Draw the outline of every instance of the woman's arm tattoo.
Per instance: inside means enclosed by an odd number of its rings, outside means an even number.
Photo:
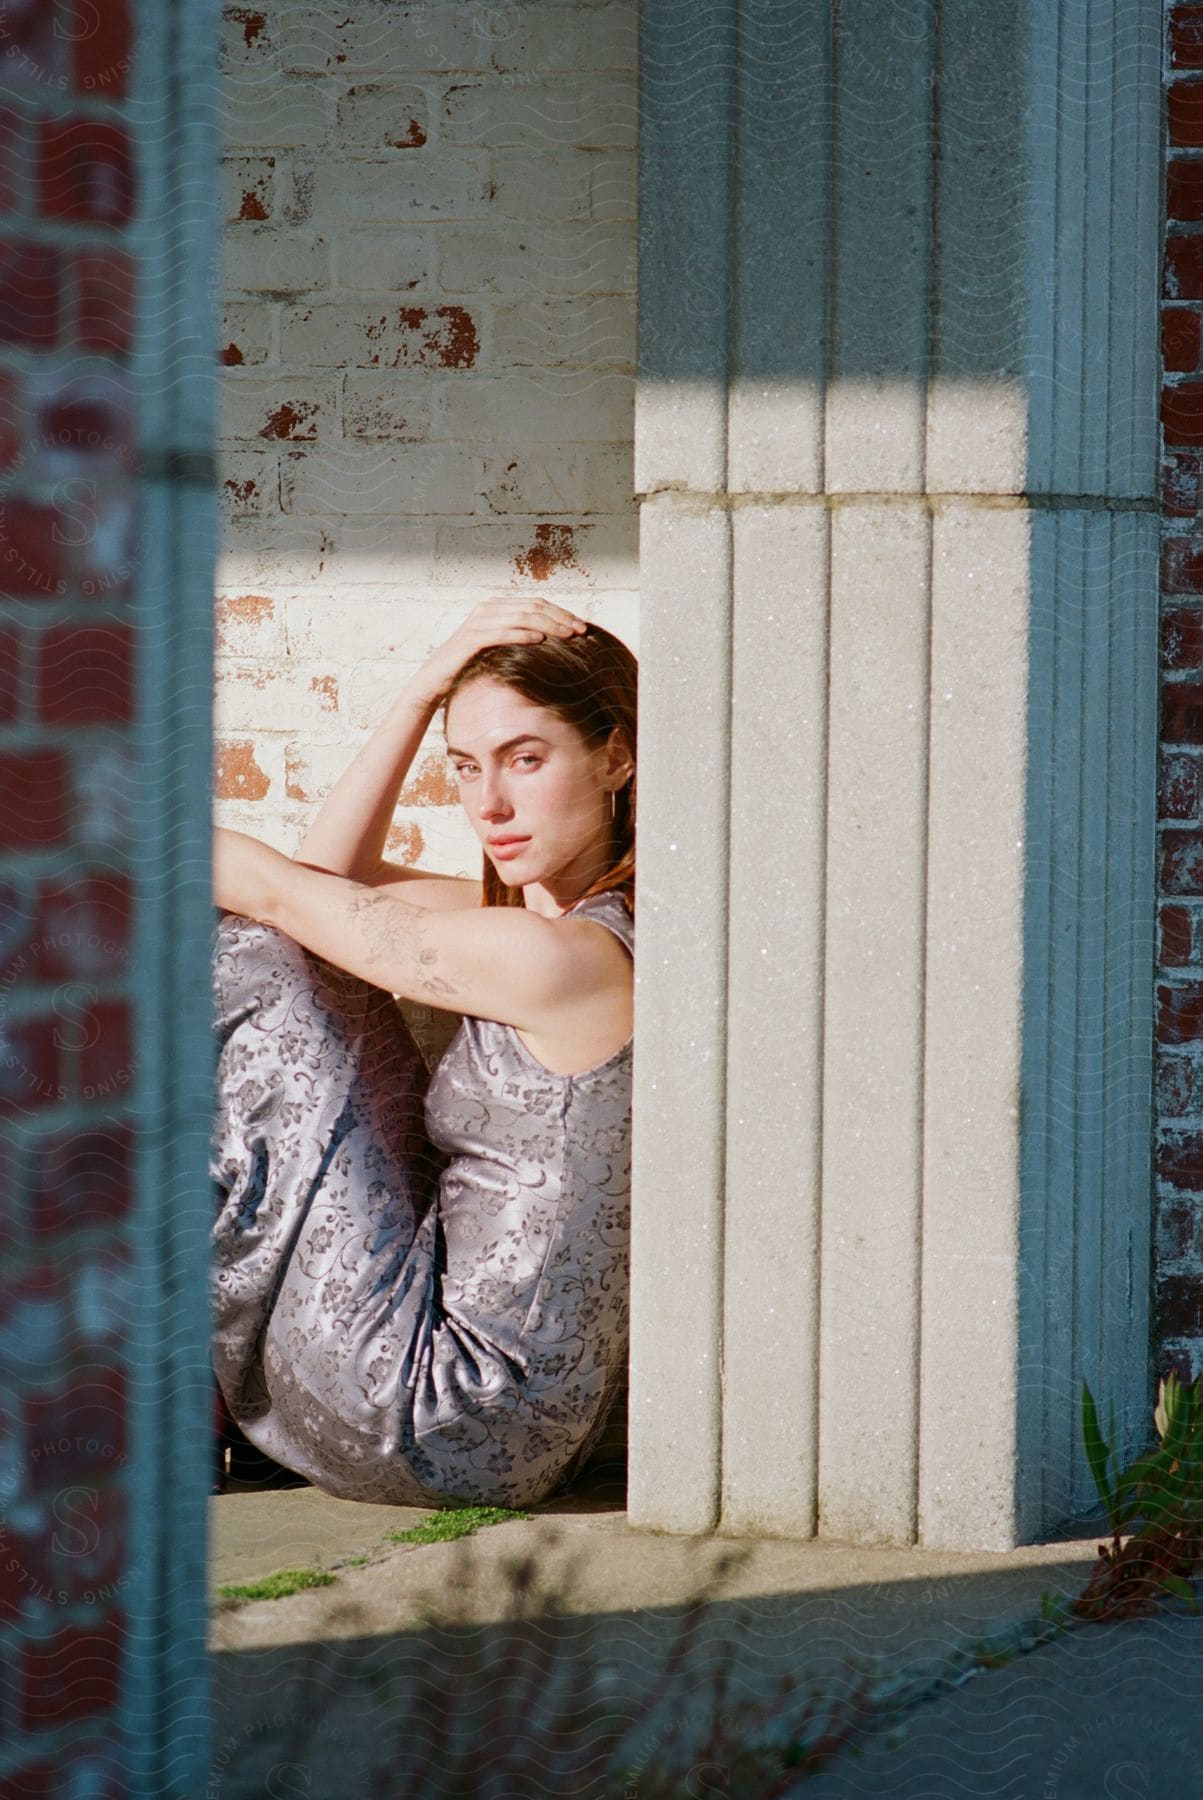
[[[423,944],[423,918],[421,910],[391,896],[381,894],[362,884],[355,884],[350,897],[350,912],[359,924],[373,958],[390,957],[410,963],[418,970],[417,983],[430,997],[453,1003],[461,990],[434,969],[439,956],[436,947]]]

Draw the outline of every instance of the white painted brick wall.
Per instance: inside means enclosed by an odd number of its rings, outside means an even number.
[[[279,3],[227,5],[223,53],[226,132],[222,426],[226,528],[218,591],[217,819],[293,851],[316,807],[404,681],[482,596],[507,591],[559,592],[637,647],[637,525],[632,460],[636,245],[637,6],[608,0],[505,0],[460,4],[348,0],[339,7]],[[398,806],[391,853],[451,872],[479,873],[479,852],[441,775],[441,736],[432,729]]]

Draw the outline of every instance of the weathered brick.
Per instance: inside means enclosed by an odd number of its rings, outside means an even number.
[[[1185,1200],[1163,1200],[1158,1208],[1157,1223],[1157,1254],[1159,1263],[1178,1261],[1198,1254],[1203,1247],[1203,1217],[1197,1205]]]
[[[411,84],[373,84],[354,85],[347,88],[339,99],[337,109],[337,142],[341,151],[409,150],[422,147],[427,142],[427,98],[424,90]]]
[[[73,980],[101,979],[129,974],[133,918],[133,893],[128,877],[98,872],[64,881],[56,877],[45,878],[38,887],[38,931],[25,955],[34,981],[44,984]]]
[[[256,747],[253,739],[218,738],[215,745],[214,796],[218,800],[258,801],[270,794],[272,784],[270,775],[262,769],[256,759]]]
[[[366,661],[350,665],[348,673],[345,709],[346,721],[352,730],[367,731],[378,725],[395,699],[399,686],[407,680],[412,667],[377,661]]]
[[[56,27],[70,40],[70,59],[73,83],[76,92],[108,100],[120,99],[126,94],[131,66],[133,27],[129,0],[94,0],[83,8],[76,0],[59,0]]]
[[[224,6],[220,41],[221,65],[230,81],[249,75],[260,80],[278,66],[273,28],[265,6],[236,4]]]
[[[571,74],[591,67],[584,7],[508,5],[464,8],[475,15],[474,24],[485,44],[480,68],[489,75],[504,74],[508,82],[534,80],[553,73]]]
[[[283,649],[280,620],[275,601],[271,596],[254,593],[239,594],[219,594],[215,602],[215,646],[219,658],[226,656],[265,658],[279,654]]]
[[[488,158],[482,154],[437,152],[427,149],[383,159],[324,160],[315,171],[314,210],[319,219],[336,218],[347,221],[420,223],[428,219],[484,219],[489,213]]]
[[[112,377],[80,377],[46,388],[37,405],[36,446],[42,469],[52,469],[57,476],[75,470],[110,482],[115,471],[133,472],[136,464],[136,429],[132,393]],[[71,517],[71,509],[60,496],[60,508],[65,516]],[[89,491],[90,500],[96,497],[95,490]]]
[[[119,1702],[128,1628],[120,1615],[93,1626],[68,1626],[47,1639],[25,1641],[21,1658],[21,1724],[26,1731],[54,1729],[72,1720],[109,1713]]]
[[[126,1216],[133,1201],[134,1134],[129,1124],[115,1123],[102,1129],[81,1129],[77,1126],[37,1141],[30,1159],[30,1213],[37,1234],[52,1239],[74,1229],[105,1225]]]
[[[17,492],[0,496],[0,593],[24,597],[59,597],[65,592],[68,572],[67,546],[59,529],[59,513],[55,507],[26,499]]]
[[[1167,170],[1167,216],[1170,221],[1191,222],[1203,220],[1203,160],[1185,157],[1170,158]]]
[[[57,91],[66,87],[69,81],[68,44],[54,6],[43,4],[16,5],[8,0],[0,12],[0,55],[3,59],[5,85],[28,98],[40,98],[48,91]]]
[[[126,1536],[128,1502],[121,1486],[110,1477],[106,1483],[70,1484],[46,1507],[41,1530],[24,1534],[0,1525],[0,1565],[9,1577],[7,1589],[0,1588],[0,1617],[30,1604],[49,1601],[57,1608],[76,1607],[94,1600],[99,1590],[117,1593],[133,1551]]]
[[[1175,985],[1158,984],[1156,991],[1157,999],[1157,1035],[1159,1043],[1168,1046],[1191,1044],[1203,1037],[1203,983],[1189,982]]]
[[[22,685],[22,645],[20,633],[15,627],[0,627],[0,724],[11,724],[17,719],[20,709]]]
[[[1177,5],[1168,10],[1172,67],[1181,69],[1203,68],[1203,5]]]
[[[49,629],[40,638],[38,661],[39,717],[44,724],[70,727],[101,722],[130,723],[134,716],[135,642],[131,628],[121,625],[88,625],[64,624]]]
[[[0,342],[26,345],[36,349],[49,349],[58,342],[61,302],[62,257],[51,245],[9,241],[0,244]]]
[[[216,591],[220,594],[233,594],[275,592],[322,579],[334,546],[333,528],[324,522],[290,519],[277,512],[257,517],[246,515],[228,516],[223,522],[217,562]]]
[[[109,225],[124,225],[132,218],[135,200],[135,169],[130,136],[124,126],[91,118],[79,118],[62,121],[42,120],[39,145],[39,204],[44,216]]]
[[[58,844],[66,838],[70,825],[70,787],[68,762],[62,751],[48,748],[0,753],[0,850],[31,849]]]
[[[68,1089],[63,1078],[59,1052],[61,1022],[54,1016],[11,1018],[6,1011],[0,1012],[0,1117],[30,1114],[58,1103],[67,1097]]]
[[[433,869],[438,866],[433,857],[428,856],[425,838],[420,826],[410,819],[395,819],[390,825],[385,841],[384,854],[389,859],[408,866],[421,865]],[[446,871],[453,874],[459,871]]]
[[[1161,1334],[1164,1338],[1193,1337],[1203,1334],[1203,1274],[1168,1275],[1157,1283],[1157,1313]]]
[[[475,5],[427,5],[403,9],[361,0],[355,7],[335,10],[319,5],[290,7],[272,24],[279,40],[281,66],[292,73],[395,76],[399,69],[408,73],[486,69],[489,65],[489,21]]]
[[[1167,743],[1182,745],[1203,744],[1203,684],[1193,681],[1176,682],[1165,684],[1162,694],[1162,723],[1161,736]]]
[[[329,240],[317,234],[274,227],[237,224],[226,227],[222,242],[222,264],[225,289],[228,293],[247,292],[287,295],[306,292],[330,285],[331,255]]]
[[[311,376],[258,376],[229,373],[221,383],[221,434],[226,439],[266,439],[274,441],[314,441],[337,433],[337,391],[334,379]]]
[[[433,520],[327,515],[311,519],[294,514],[268,519],[239,518],[228,521],[218,568],[218,592],[226,593],[247,592],[269,586],[280,591],[317,586],[329,591],[336,569],[338,586],[421,587],[433,580],[435,529]]]
[[[1203,1134],[1189,1133],[1160,1143],[1156,1149],[1155,1168],[1159,1180],[1173,1187],[1191,1192],[1203,1192]]]
[[[133,345],[136,314],[137,276],[133,259],[118,250],[92,250],[81,252],[75,259],[77,293],[76,340],[81,347],[116,356],[125,355]]]
[[[229,514],[259,516],[265,513],[279,511],[279,474],[277,458],[273,455],[247,450],[227,450],[223,456],[221,490],[223,509]]]
[[[519,443],[507,454],[488,455],[482,497],[492,514],[588,514],[617,515],[631,510],[633,505],[633,449],[631,445],[605,445],[592,448],[569,445],[528,447]]]
[[[434,294],[437,269],[437,257],[431,231],[399,227],[382,233],[375,226],[351,225],[334,228],[335,281],[340,289],[379,292],[392,296]]]
[[[1159,767],[1158,817],[1170,821],[1190,821],[1198,818],[1200,794],[1199,762],[1197,757],[1166,754],[1161,757]]]
[[[1175,453],[1167,453],[1163,459],[1162,480],[1162,509],[1168,517],[1193,517],[1199,510],[1200,476],[1200,459],[1198,455]]]
[[[439,605],[425,595],[407,598],[396,582],[390,589],[358,591],[350,602],[339,591],[289,595],[284,602],[284,628],[288,655],[318,667],[342,661],[353,639],[355,656],[388,659],[399,687],[462,620],[465,607]]]
[[[12,371],[0,370],[0,471],[8,471],[24,455],[29,424],[22,379]]]
[[[633,437],[634,379],[613,371],[603,383],[590,370],[564,371],[546,369],[533,376],[528,373],[436,377],[432,435],[437,438],[512,445],[516,420],[520,419],[523,443],[629,443]]]
[[[1196,831],[1176,831],[1164,833],[1160,841],[1160,889],[1165,895],[1186,896],[1203,895],[1203,833]]]
[[[220,335],[219,362],[226,367],[262,364],[270,355],[272,338],[272,307],[260,300],[252,302],[230,302],[224,305]]]
[[[637,520],[633,517],[580,520],[521,520],[439,525],[436,565],[436,581],[464,587],[493,586],[498,582],[542,582],[554,579],[557,588],[625,587],[630,585],[637,554]]]
[[[361,372],[346,376],[343,397],[343,426],[346,437],[370,440],[423,440],[430,436],[431,406],[431,385],[429,376],[405,381],[390,373]]]
[[[1167,446],[1187,446],[1203,442],[1203,381],[1185,381],[1162,388],[1161,418]]]
[[[333,96],[322,84],[270,80],[245,83],[227,82],[222,89],[224,141],[227,149],[252,149],[298,146],[317,148],[327,143],[333,121]]]
[[[1196,78],[1186,77],[1170,81],[1167,88],[1167,112],[1170,144],[1176,148],[1203,148],[1203,82]]]
[[[311,743],[295,741],[286,746],[286,791],[289,799],[312,804],[320,803],[348,767],[355,753],[356,745]],[[447,774],[445,753],[437,734],[432,731],[420,749],[398,799],[398,807],[458,806],[458,794],[455,783]]]
[[[1164,367],[1171,372],[1194,372],[1198,367],[1200,351],[1200,314],[1180,307],[1167,307],[1162,310],[1161,326],[1162,356]]]
[[[253,157],[225,156],[222,162],[222,216],[228,222],[238,221],[263,222],[271,220],[275,195],[276,158],[272,156]]]
[[[1170,300],[1191,300],[1203,298],[1203,234],[1169,234],[1166,240],[1163,286],[1163,296]]]
[[[491,166],[492,197],[490,210],[493,217],[510,219],[523,224],[578,220],[588,216],[594,154],[569,148],[499,150],[493,155]]]
[[[0,212],[11,212],[21,207],[28,180],[29,138],[26,121],[17,113],[7,108],[0,108]]]
[[[1179,670],[1196,668],[1203,665],[1203,607],[1172,607],[1166,609],[1161,618],[1161,651],[1163,663],[1167,670]]]
[[[1192,915],[1189,909],[1181,907],[1163,906],[1159,909],[1160,941],[1158,955],[1162,965],[1168,967],[1186,966],[1192,961]]]
[[[499,147],[571,145],[583,148],[634,148],[637,141],[637,97],[634,85],[626,76],[601,73],[579,82],[535,79],[508,86],[486,80],[456,83],[445,91],[439,128],[441,142]]]
[[[1193,1109],[1195,1078],[1194,1064],[1190,1056],[1168,1054],[1159,1048],[1156,1055],[1155,1108],[1158,1117],[1162,1119],[1181,1116]]]
[[[479,355],[479,339],[472,309],[459,305],[426,306],[414,303],[398,307],[379,303],[323,305],[287,308],[281,320],[281,358],[292,367],[471,368]]]
[[[570,300],[528,300],[515,305],[497,305],[493,311],[487,363],[492,366],[604,369],[617,368],[633,372],[636,352],[635,315],[629,294]]]
[[[1172,1371],[1181,1383],[1189,1385],[1203,1376],[1203,1339],[1178,1343],[1162,1342],[1157,1347],[1155,1362],[1155,1372],[1158,1377],[1167,1376]]]
[[[281,494],[286,513],[325,513],[415,515],[472,513],[483,473],[482,458],[450,448],[392,448],[346,442],[339,450],[286,451],[281,464]]]
[[[496,293],[548,298],[556,296],[611,293],[629,295],[634,291],[634,240],[624,227],[584,222],[531,228],[518,235],[512,230],[465,226],[451,235],[443,245],[440,272],[441,287],[448,294]]]
[[[246,732],[279,731],[328,727],[338,716],[339,683],[336,677],[323,668],[266,667],[227,661],[220,670],[215,695],[215,726],[220,736]]]
[[[77,1021],[81,1034],[80,1041],[65,1048],[62,1072],[70,1073],[70,1063],[74,1062],[74,1094],[79,1099],[124,1109],[131,1097],[135,1073],[135,1024],[132,1003],[121,999],[89,1000]]]

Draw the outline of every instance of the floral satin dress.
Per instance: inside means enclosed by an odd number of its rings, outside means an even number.
[[[628,1345],[632,1042],[587,1072],[562,1076],[539,1065],[510,1026],[466,1015],[431,1076],[393,996],[329,964],[274,928],[222,912],[215,931],[216,1114],[210,1160],[216,1214],[212,1234],[213,1365],[230,1413],[248,1440],[331,1495],[375,1503],[531,1505],[551,1495],[587,1460],[624,1381]],[[621,892],[613,889],[568,909],[610,928],[633,955],[634,925]]]

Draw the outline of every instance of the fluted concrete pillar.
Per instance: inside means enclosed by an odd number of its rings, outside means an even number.
[[[634,1523],[992,1549],[1027,1539],[1093,1497],[1078,1430],[1081,1379],[1114,1405],[1125,1445],[1147,1427],[1156,673],[1156,377],[1160,8],[1150,0],[1078,0],[1018,10],[947,0],[884,10],[872,0],[803,9],[762,0],[678,0],[642,13],[640,356],[635,482],[642,499],[640,860],[629,1512]]]

